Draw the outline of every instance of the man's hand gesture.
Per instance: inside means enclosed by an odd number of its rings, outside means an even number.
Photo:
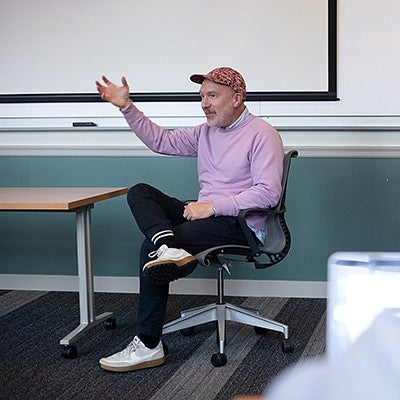
[[[96,81],[96,86],[99,93],[102,99],[109,102],[123,110],[127,109],[130,105],[132,103],[129,96],[129,87],[126,79],[124,76],[121,78],[122,86],[118,86],[111,82],[108,78],[103,75],[102,78],[105,84],[105,86],[98,81]]]

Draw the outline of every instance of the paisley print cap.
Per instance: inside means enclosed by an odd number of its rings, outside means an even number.
[[[213,82],[231,87],[236,93],[242,93],[244,99],[246,96],[246,85],[244,79],[241,74],[237,71],[229,67],[220,67],[214,69],[206,74],[195,74],[190,76],[190,80],[195,83],[202,84],[205,79],[207,79]]]

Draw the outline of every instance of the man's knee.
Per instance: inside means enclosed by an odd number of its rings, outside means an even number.
[[[138,183],[133,186],[128,190],[127,199],[128,204],[130,205],[134,203],[136,199],[144,194],[149,192],[152,188],[149,184],[143,183]]]

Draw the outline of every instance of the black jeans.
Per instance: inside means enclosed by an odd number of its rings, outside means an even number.
[[[191,221],[187,221],[183,216],[185,202],[167,195],[147,184],[141,183],[130,188],[127,198],[130,208],[139,228],[146,238],[141,247],[140,260],[140,287],[138,317],[138,333],[156,337],[161,337],[169,290],[169,285],[155,285],[144,276],[142,271],[144,264],[150,260],[148,254],[156,249],[150,239],[157,233],[166,230],[172,230],[179,246],[194,255],[210,247],[227,244],[247,244],[236,217],[227,216],[213,217]]]

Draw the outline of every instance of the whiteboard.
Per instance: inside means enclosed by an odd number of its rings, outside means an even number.
[[[112,80],[119,82],[122,75],[127,77],[134,95],[145,101],[197,100],[198,87],[188,79],[192,73],[205,73],[218,66],[230,66],[242,72],[246,80],[249,100],[288,99],[336,99],[336,0],[141,0],[2,0],[0,7],[0,102],[50,101],[99,101],[93,82],[104,74]]]

